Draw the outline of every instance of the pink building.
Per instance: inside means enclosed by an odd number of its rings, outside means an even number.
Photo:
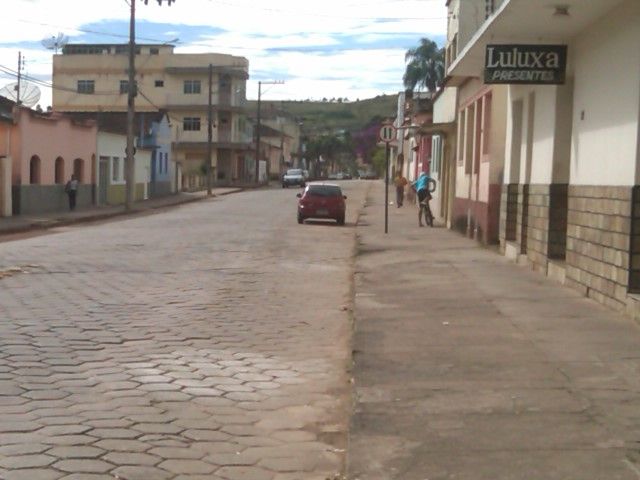
[[[64,190],[64,185],[74,173],[80,182],[77,198],[77,206],[85,206],[94,203],[93,193],[95,181],[95,159],[97,144],[97,127],[94,121],[76,122],[63,114],[52,112],[45,113],[18,106],[8,100],[0,99],[0,108],[4,121],[0,122],[0,157],[5,157],[10,173],[11,189],[12,214],[37,213],[67,209],[67,200]],[[4,178],[5,188],[8,179]]]

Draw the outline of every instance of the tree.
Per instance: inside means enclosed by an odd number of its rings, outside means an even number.
[[[442,82],[444,75],[444,48],[438,48],[436,43],[427,38],[421,38],[419,46],[408,50],[405,55],[406,68],[403,78],[404,85],[407,90],[412,92],[416,90],[420,90],[425,89],[430,92],[435,92],[437,88]]]
[[[383,176],[385,172],[386,164],[386,149],[382,147],[376,147],[372,155],[372,165],[374,170],[378,176]]]

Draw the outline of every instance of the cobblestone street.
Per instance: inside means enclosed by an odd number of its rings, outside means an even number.
[[[295,224],[295,189],[246,192],[187,205],[163,213],[80,227],[68,227],[46,235],[0,244],[0,478],[8,480],[98,479],[154,480],[179,479],[307,480],[333,478],[344,470],[349,400],[349,355],[351,284],[355,220],[368,186],[363,181],[345,184],[349,196],[346,228],[327,224]]]

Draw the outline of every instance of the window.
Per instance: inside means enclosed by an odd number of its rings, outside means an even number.
[[[164,172],[167,173],[168,171],[168,153],[165,153],[164,164]]]
[[[64,166],[64,159],[61,157],[57,157],[55,163],[55,183],[57,184],[61,184],[65,183]]]
[[[185,80],[184,83],[184,93],[187,94],[200,94],[201,92],[201,84],[200,80]]]
[[[73,169],[75,177],[78,181],[81,184],[84,178],[84,162],[82,159],[78,158],[74,160],[74,169]]]
[[[93,94],[95,91],[95,81],[93,80],[78,80],[77,83],[77,91],[78,93],[89,94]]]
[[[164,81],[162,80],[155,80],[155,87],[164,87]]]
[[[489,18],[493,13],[494,11],[495,6],[494,4],[494,0],[485,0],[485,19]]]
[[[113,182],[117,182],[119,180],[120,176],[119,171],[120,173],[120,159],[117,157],[113,157],[112,160],[112,180]]]
[[[159,48],[155,47],[151,47],[149,51],[150,54],[153,55],[158,55],[159,53]]]
[[[128,92],[128,88],[129,84],[128,80],[120,80],[120,94],[127,94]]]
[[[41,164],[39,156],[33,155],[30,160],[30,176],[29,183],[33,185],[40,183],[40,172]]]
[[[183,130],[186,131],[200,131],[201,127],[201,124],[200,117],[184,117],[183,124]]]
[[[337,186],[323,185],[310,185],[305,195],[317,197],[341,197],[342,193],[341,188]],[[289,172],[286,173],[289,174]]]

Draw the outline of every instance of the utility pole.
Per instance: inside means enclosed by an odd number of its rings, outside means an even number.
[[[21,56],[21,51],[19,51],[18,60],[17,82],[16,93],[16,105],[20,105],[21,103],[20,97],[21,79],[21,74],[23,63],[22,54]]]
[[[130,12],[128,69],[127,124],[126,158],[125,165],[125,209],[128,211],[132,210],[135,196],[135,178],[134,125],[136,88],[135,83],[135,8],[136,0],[130,0]]]
[[[258,92],[257,110],[256,133],[256,153],[255,176],[256,184],[259,183],[259,170],[260,148],[260,135],[261,113],[261,88],[263,84],[267,85],[284,84],[284,81],[278,80],[280,81],[259,81],[258,84],[259,87]],[[269,161],[267,161],[267,174],[269,171],[268,165]],[[269,180],[267,176],[267,184]]]
[[[137,95],[137,86],[135,82],[135,8],[136,0],[129,0],[130,8],[129,42],[128,63],[128,85],[127,108],[127,136],[126,149],[125,172],[125,209],[128,211],[132,210],[135,197],[135,165],[134,128],[135,106],[135,98]],[[170,7],[174,0],[167,0]],[[157,0],[159,5],[162,5],[162,0]],[[143,0],[145,4],[148,4],[148,0]]]
[[[261,91],[262,81],[259,81],[258,84],[259,85],[257,106],[256,134],[255,162],[255,181],[257,185],[259,182],[259,172],[260,150],[260,125],[261,117],[260,119],[261,111]]]
[[[207,132],[208,136],[207,147],[207,196],[212,196],[212,129],[213,117],[212,94],[213,72],[213,65],[209,63],[208,76],[208,114],[207,121],[208,125]]]

